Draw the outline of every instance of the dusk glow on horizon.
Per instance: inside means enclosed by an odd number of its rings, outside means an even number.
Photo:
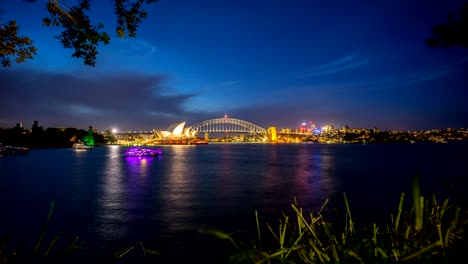
[[[259,1],[178,0],[158,2],[147,7],[148,17],[142,21],[135,38],[116,38],[115,19],[110,1],[92,1],[91,20],[96,24],[101,21],[112,38],[108,46],[99,46],[96,67],[85,66],[82,61],[71,57],[73,51],[63,48],[55,36],[61,32],[56,28],[44,27],[41,23],[47,12],[44,2],[4,1],[0,8],[1,22],[15,19],[20,27],[19,35],[30,37],[38,49],[37,57],[22,64],[0,69],[0,128],[11,128],[21,121],[28,130],[36,119],[42,127],[74,127],[86,129],[90,126],[100,131],[140,131],[163,130],[174,124],[186,122],[188,126],[206,120],[227,116],[247,121],[263,127],[294,128],[311,123],[320,127],[327,125],[401,130],[468,127],[467,89],[468,48],[431,48],[424,41],[431,36],[433,26],[444,22],[448,14],[458,12],[463,1],[414,0],[374,1],[369,0],[349,1]]]

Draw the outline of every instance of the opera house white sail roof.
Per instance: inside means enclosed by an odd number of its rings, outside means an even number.
[[[166,131],[153,129],[153,131],[156,139],[184,139],[196,137],[197,132],[189,127],[185,127],[186,122],[182,122],[174,126],[170,126]]]

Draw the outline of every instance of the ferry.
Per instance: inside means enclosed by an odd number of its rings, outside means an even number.
[[[84,144],[86,143],[80,142],[76,142],[78,143],[74,143],[72,147],[74,149],[72,150],[80,151],[84,151],[92,149],[94,147]]]

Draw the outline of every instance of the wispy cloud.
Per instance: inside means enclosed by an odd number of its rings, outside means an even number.
[[[368,64],[371,60],[367,58],[363,58],[355,54],[349,54],[347,56],[333,60],[329,62],[325,63],[297,73],[295,74],[297,77],[304,78],[320,76],[327,75],[340,72],[349,70]]]
[[[448,75],[460,70],[460,66],[467,62],[468,62],[468,56],[460,59],[453,62],[447,63],[443,65],[422,71],[415,72],[408,74],[397,76],[393,76],[377,81],[364,84],[360,84],[360,86],[365,86],[371,88],[372,90],[387,89],[413,85],[416,84],[421,83],[440,78],[440,77]]]
[[[121,53],[128,56],[143,57],[153,56],[156,52],[157,50],[156,46],[155,46],[148,42],[140,39],[136,39],[132,38],[124,39],[117,38],[114,43],[113,43],[120,53]]]

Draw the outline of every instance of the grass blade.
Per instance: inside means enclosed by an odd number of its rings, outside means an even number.
[[[257,210],[255,210],[256,224],[258,236],[258,240],[261,241],[261,234],[260,230],[259,219]]]
[[[441,241],[437,241],[432,244],[410,255],[406,257],[402,258],[402,260],[409,260],[414,258],[433,248],[441,246],[443,246],[443,243]]]
[[[403,206],[405,193],[402,193],[400,197],[400,200],[398,208],[398,212],[397,217],[395,223],[394,231],[397,232],[399,225],[401,217],[401,214],[403,210]]]
[[[55,201],[50,202],[50,206],[47,218],[45,223],[42,229],[39,237],[34,248],[31,258],[32,257],[37,253],[40,246],[47,230],[51,220],[51,218],[55,208]]]
[[[63,231],[63,230],[53,238],[48,247],[45,253],[44,252],[44,256],[48,256],[50,252],[56,243],[59,237],[62,235]]]

